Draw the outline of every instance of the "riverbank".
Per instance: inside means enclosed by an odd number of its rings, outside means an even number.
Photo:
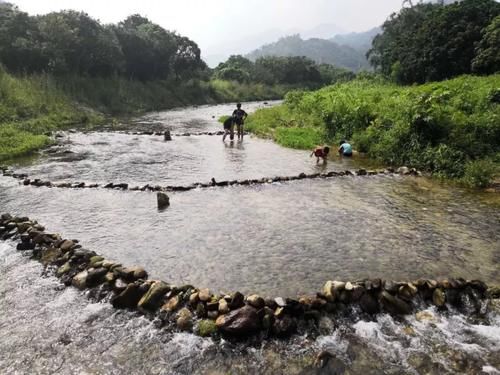
[[[72,76],[58,79],[48,75],[15,76],[8,73],[0,67],[0,160],[7,160],[31,153],[50,144],[50,138],[46,135],[51,131],[70,128],[88,129],[107,123],[113,123],[113,117],[139,114],[144,112],[190,105],[282,98],[291,87],[277,86],[267,86],[260,84],[245,84],[216,80],[208,81],[192,80],[182,83],[167,81],[158,81],[144,82],[128,80],[121,78],[110,78],[104,79]]]
[[[500,74],[484,77],[464,76],[452,80],[416,86],[399,86],[380,80],[359,80],[327,87],[310,93],[296,91],[288,93],[283,105],[258,111],[250,117],[247,123],[247,129],[259,136],[271,138],[283,146],[301,149],[310,149],[322,143],[338,144],[341,139],[351,140],[356,150],[382,162],[394,166],[408,165],[431,173],[436,176],[460,180],[471,186],[485,187],[490,184],[498,173],[500,157]]]

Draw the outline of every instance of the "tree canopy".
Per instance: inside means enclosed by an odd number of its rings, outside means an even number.
[[[139,15],[133,15],[116,25],[104,25],[82,12],[68,11],[54,12],[40,16],[30,16],[10,3],[0,3],[0,60],[10,71],[27,73],[46,72],[57,74],[72,74],[96,76],[107,76],[115,74],[143,80],[192,77],[207,68],[200,56],[200,50],[196,43],[187,38],[167,30]]]
[[[465,0],[450,5],[422,3],[412,6],[403,8],[399,14],[394,14],[383,24],[383,33],[376,36],[368,56],[372,65],[386,76],[392,76],[398,83],[423,83],[429,81],[437,81],[472,72],[483,73],[493,73],[498,71],[498,51],[500,47],[498,40],[498,22],[497,18],[500,14],[500,4],[493,0]]]
[[[293,85],[305,83],[315,86],[349,80],[356,76],[351,71],[326,64],[318,64],[306,57],[300,56],[283,57],[273,56],[260,57],[254,62],[240,55],[233,55],[225,62],[218,65],[214,71],[214,77],[219,79],[232,80],[240,82],[258,82],[271,85],[276,84],[288,84]]]

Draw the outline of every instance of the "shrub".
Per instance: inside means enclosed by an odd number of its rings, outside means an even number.
[[[483,188],[489,186],[493,180],[495,176],[498,171],[498,167],[491,159],[480,160],[470,161],[466,163],[465,168],[464,175],[462,180],[467,186],[474,187],[479,187]]]

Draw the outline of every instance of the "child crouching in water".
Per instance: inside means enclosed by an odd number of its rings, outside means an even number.
[[[224,128],[223,142],[226,139],[227,135],[230,135],[230,139],[231,141],[234,140],[234,120],[233,116],[231,116],[226,119],[223,124]]]
[[[316,147],[312,152],[310,156],[311,158],[314,154],[317,158],[317,163],[319,163],[320,158],[322,158],[324,163],[326,163],[328,154],[329,154],[330,148],[327,146],[323,147]]]

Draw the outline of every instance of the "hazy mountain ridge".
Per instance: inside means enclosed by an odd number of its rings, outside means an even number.
[[[313,60],[318,63],[326,63],[349,69],[353,71],[369,70],[370,66],[365,56],[366,52],[370,49],[372,40],[382,30],[378,27],[365,32],[357,33],[339,34],[330,39],[324,39],[316,38],[304,39],[298,34],[281,38],[276,42],[265,45],[255,50],[246,56],[253,61],[262,56],[305,56]]]

